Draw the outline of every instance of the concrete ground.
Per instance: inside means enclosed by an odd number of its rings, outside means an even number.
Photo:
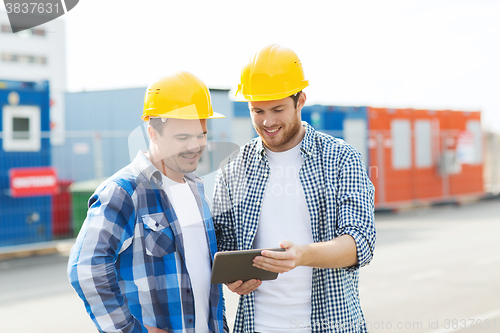
[[[372,263],[360,270],[360,289],[361,303],[370,332],[415,332],[445,333],[500,332],[500,247],[500,199],[483,201],[460,206],[445,206],[406,211],[393,214],[376,214],[378,236],[376,252]],[[83,304],[71,287],[66,277],[66,265],[72,241],[44,243],[39,252],[36,247],[0,249],[0,332],[19,333],[74,333],[95,332],[95,328],[85,312]],[[228,321],[233,323],[238,296],[227,291],[226,302]]]

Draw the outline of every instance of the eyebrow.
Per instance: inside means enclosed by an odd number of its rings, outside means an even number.
[[[197,134],[181,133],[177,133],[179,134],[175,134],[174,137],[185,136],[189,137],[192,136],[197,136],[201,134]],[[209,131],[206,131],[202,132],[202,134],[206,135],[208,132]]]
[[[270,109],[274,110],[274,109],[286,106],[286,104],[281,104],[283,105],[279,105],[272,108]],[[263,109],[255,107],[252,107],[251,109],[252,111],[257,110],[263,110]]]

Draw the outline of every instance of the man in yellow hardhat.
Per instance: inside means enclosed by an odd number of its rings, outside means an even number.
[[[286,252],[264,251],[254,259],[254,266],[280,274],[275,281],[238,281],[228,284],[229,289],[241,295],[234,328],[234,333],[251,332],[281,333],[293,331],[308,332],[366,332],[366,327],[360,305],[358,287],[358,269],[371,261],[375,244],[376,232],[374,224],[374,188],[367,175],[359,153],[344,141],[316,131],[307,122],[301,122],[301,110],[306,101],[306,95],[302,90],[308,86],[300,60],[292,50],[278,45],[269,45],[260,50],[243,69],[237,94],[247,101],[253,125],[259,136],[242,147],[238,155],[220,170],[216,179],[213,214],[219,250],[234,250],[284,248]]]
[[[90,198],[88,214],[71,253],[68,268],[68,276],[73,286],[84,302],[87,311],[100,332],[148,332],[152,333],[181,332],[224,332],[222,287],[210,284],[211,264],[216,248],[216,238],[202,179],[194,173],[206,144],[207,119],[225,117],[213,112],[209,90],[200,79],[188,72],[176,72],[153,83],[147,88],[142,119],[149,122],[148,131],[150,143],[148,152],[139,151],[133,162],[104,182]]]

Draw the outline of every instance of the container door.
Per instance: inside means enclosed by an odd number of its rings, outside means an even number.
[[[483,192],[483,139],[479,120],[472,119],[465,121],[465,128],[457,133],[456,142],[456,154],[458,163],[461,165],[461,172],[450,177],[450,195],[477,194]]]
[[[432,198],[435,199],[440,199],[443,193],[442,184],[442,180],[437,168],[437,162],[439,157],[440,145],[440,141],[439,120],[428,117],[414,120],[414,157],[415,161],[414,170],[413,185],[414,199],[417,201],[427,201]]]
[[[412,184],[412,147],[411,126],[410,119],[396,119],[391,119],[391,139],[388,143],[392,147],[390,156],[389,157],[390,164],[386,174],[386,184],[387,188],[386,197],[387,202],[409,201],[413,199],[411,184]]]

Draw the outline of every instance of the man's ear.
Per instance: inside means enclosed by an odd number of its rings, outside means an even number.
[[[297,105],[297,109],[300,111],[303,107],[305,104],[307,97],[306,99],[306,94],[303,92],[302,91],[299,97]]]
[[[149,138],[152,142],[156,143],[157,135],[157,134],[154,128],[150,125],[149,124],[147,129]]]

